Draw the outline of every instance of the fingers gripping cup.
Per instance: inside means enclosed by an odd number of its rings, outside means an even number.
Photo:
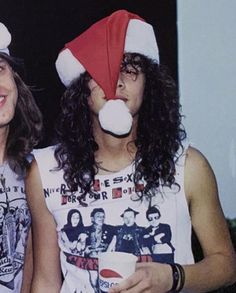
[[[108,291],[112,286],[117,284],[121,282],[122,280],[127,278],[135,272],[135,268],[137,260],[137,257],[134,255],[129,253],[119,252],[104,252],[99,255],[99,283],[100,293],[104,293]]]

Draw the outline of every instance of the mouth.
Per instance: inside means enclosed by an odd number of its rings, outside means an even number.
[[[115,99],[119,99],[125,102],[129,101],[128,100],[128,99],[122,96],[116,96]]]
[[[0,107],[5,101],[7,96],[5,95],[0,95]]]
[[[115,98],[111,100],[119,100],[117,99],[124,101],[125,103],[129,100],[128,99],[122,96],[115,96]],[[106,97],[104,98],[108,101],[111,99],[108,99]]]
[[[119,100],[117,99],[124,101],[125,103],[129,100],[128,99],[122,96],[115,96],[115,98],[113,99],[108,99],[105,95],[104,98],[106,101],[113,100]]]

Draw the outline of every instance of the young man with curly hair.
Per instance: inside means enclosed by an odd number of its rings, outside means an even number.
[[[8,47],[11,41],[11,36],[8,30],[4,24],[0,22],[0,200],[1,204],[0,225],[0,293],[6,293],[29,292],[30,276],[30,271],[25,266],[23,287],[22,288],[23,269],[27,243],[27,238],[30,244],[29,230],[31,219],[26,199],[24,183],[24,179],[31,163],[29,155],[34,147],[39,141],[41,137],[42,119],[41,114],[35,102],[31,92],[19,75],[23,72],[22,63],[17,59],[10,56]]]
[[[61,101],[61,115],[57,125],[58,139],[57,145],[36,151],[30,174],[27,180],[27,192],[33,220],[35,263],[32,292],[99,292],[98,258],[85,252],[83,256],[71,253],[63,244],[57,236],[66,223],[68,211],[74,208],[79,208],[85,229],[91,224],[90,214],[95,209],[103,209],[106,215],[106,223],[110,228],[96,231],[93,235],[94,245],[103,243],[104,250],[116,251],[118,240],[123,243],[120,249],[137,255],[138,261],[135,273],[118,285],[111,287],[109,292],[179,292],[183,289],[189,292],[204,292],[233,282],[235,278],[235,267],[234,254],[227,227],[219,201],[216,182],[213,172],[206,159],[200,152],[187,144],[185,132],[181,124],[180,105],[175,83],[160,64],[157,44],[152,26],[137,15],[121,10],[99,21],[75,39],[68,43],[60,53],[56,62],[57,70],[62,81],[67,87]],[[149,249],[161,241],[162,237],[150,237],[148,244],[144,237],[150,224],[146,216],[147,211],[155,207],[160,211],[163,227],[168,227],[171,238],[171,262],[169,256],[170,245],[159,245],[163,251]],[[191,233],[193,227],[204,250],[204,259],[195,265],[191,245]],[[124,234],[118,232],[123,223],[121,215],[127,210],[125,222],[134,222],[135,210],[135,233],[133,233],[133,225],[127,226]],[[92,242],[88,232],[87,245]],[[110,245],[105,244],[113,236]],[[61,276],[61,268],[63,273],[63,282]]]

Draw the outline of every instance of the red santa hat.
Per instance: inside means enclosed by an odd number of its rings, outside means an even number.
[[[9,51],[8,46],[10,45],[11,41],[11,35],[6,26],[1,22],[0,23],[0,53],[4,53],[8,55],[9,55]]]
[[[60,52],[56,61],[56,68],[62,82],[65,86],[69,86],[71,82],[81,74],[87,70],[92,77],[104,91],[107,99],[114,99],[118,77],[120,70],[120,66],[124,52],[137,53],[143,54],[159,63],[159,53],[153,28],[150,24],[146,23],[142,18],[137,15],[124,10],[119,10],[97,22],[76,38],[65,45],[64,49]]]

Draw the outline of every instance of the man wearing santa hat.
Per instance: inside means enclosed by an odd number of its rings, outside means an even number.
[[[20,76],[23,74],[23,68],[20,60],[14,57],[10,56],[9,47],[11,40],[11,35],[6,26],[0,22],[0,200],[1,204],[0,227],[0,293],[12,293],[29,292],[30,278],[32,275],[32,269],[24,265],[26,250],[26,245],[28,237],[31,219],[26,199],[24,183],[24,179],[29,168],[29,155],[33,148],[39,141],[41,133],[42,121],[41,114],[33,98],[32,94]],[[24,282],[22,287],[23,273],[24,275]]]
[[[186,135],[181,123],[180,105],[174,81],[168,75],[159,61],[158,47],[152,26],[140,17],[124,10],[119,10],[96,23],[78,37],[66,44],[59,54],[56,63],[58,74],[67,88],[61,100],[61,115],[57,125],[58,141],[57,145],[35,151],[35,157],[27,183],[27,192],[33,220],[35,262],[32,292],[99,292],[98,259],[87,254],[82,256],[74,254],[67,250],[57,235],[66,223],[66,217],[69,210],[75,208],[79,209],[85,226],[89,226],[91,210],[103,208],[106,214],[106,223],[113,227],[114,241],[112,250],[116,250],[119,228],[123,224],[120,215],[128,208],[137,211],[135,221],[137,229],[140,250],[136,272],[118,285],[111,288],[109,292],[179,292],[183,290],[190,292],[204,292],[234,282],[236,272],[233,249],[223,214],[220,206],[214,174],[204,156],[185,141]],[[169,226],[172,237],[174,263],[164,257],[158,262],[153,259],[150,250],[145,249],[142,232],[149,226],[146,216],[147,210],[153,206],[157,206],[162,216],[162,222]],[[191,236],[192,226],[195,231],[203,248],[204,258],[201,262],[195,264],[191,246]],[[102,234],[98,230],[93,240],[99,242]],[[103,234],[103,241],[110,238],[111,231],[107,231],[106,238]],[[161,251],[162,255],[168,255],[168,251]],[[126,250],[134,253],[131,246]],[[63,275],[63,282],[61,276],[61,268]]]

